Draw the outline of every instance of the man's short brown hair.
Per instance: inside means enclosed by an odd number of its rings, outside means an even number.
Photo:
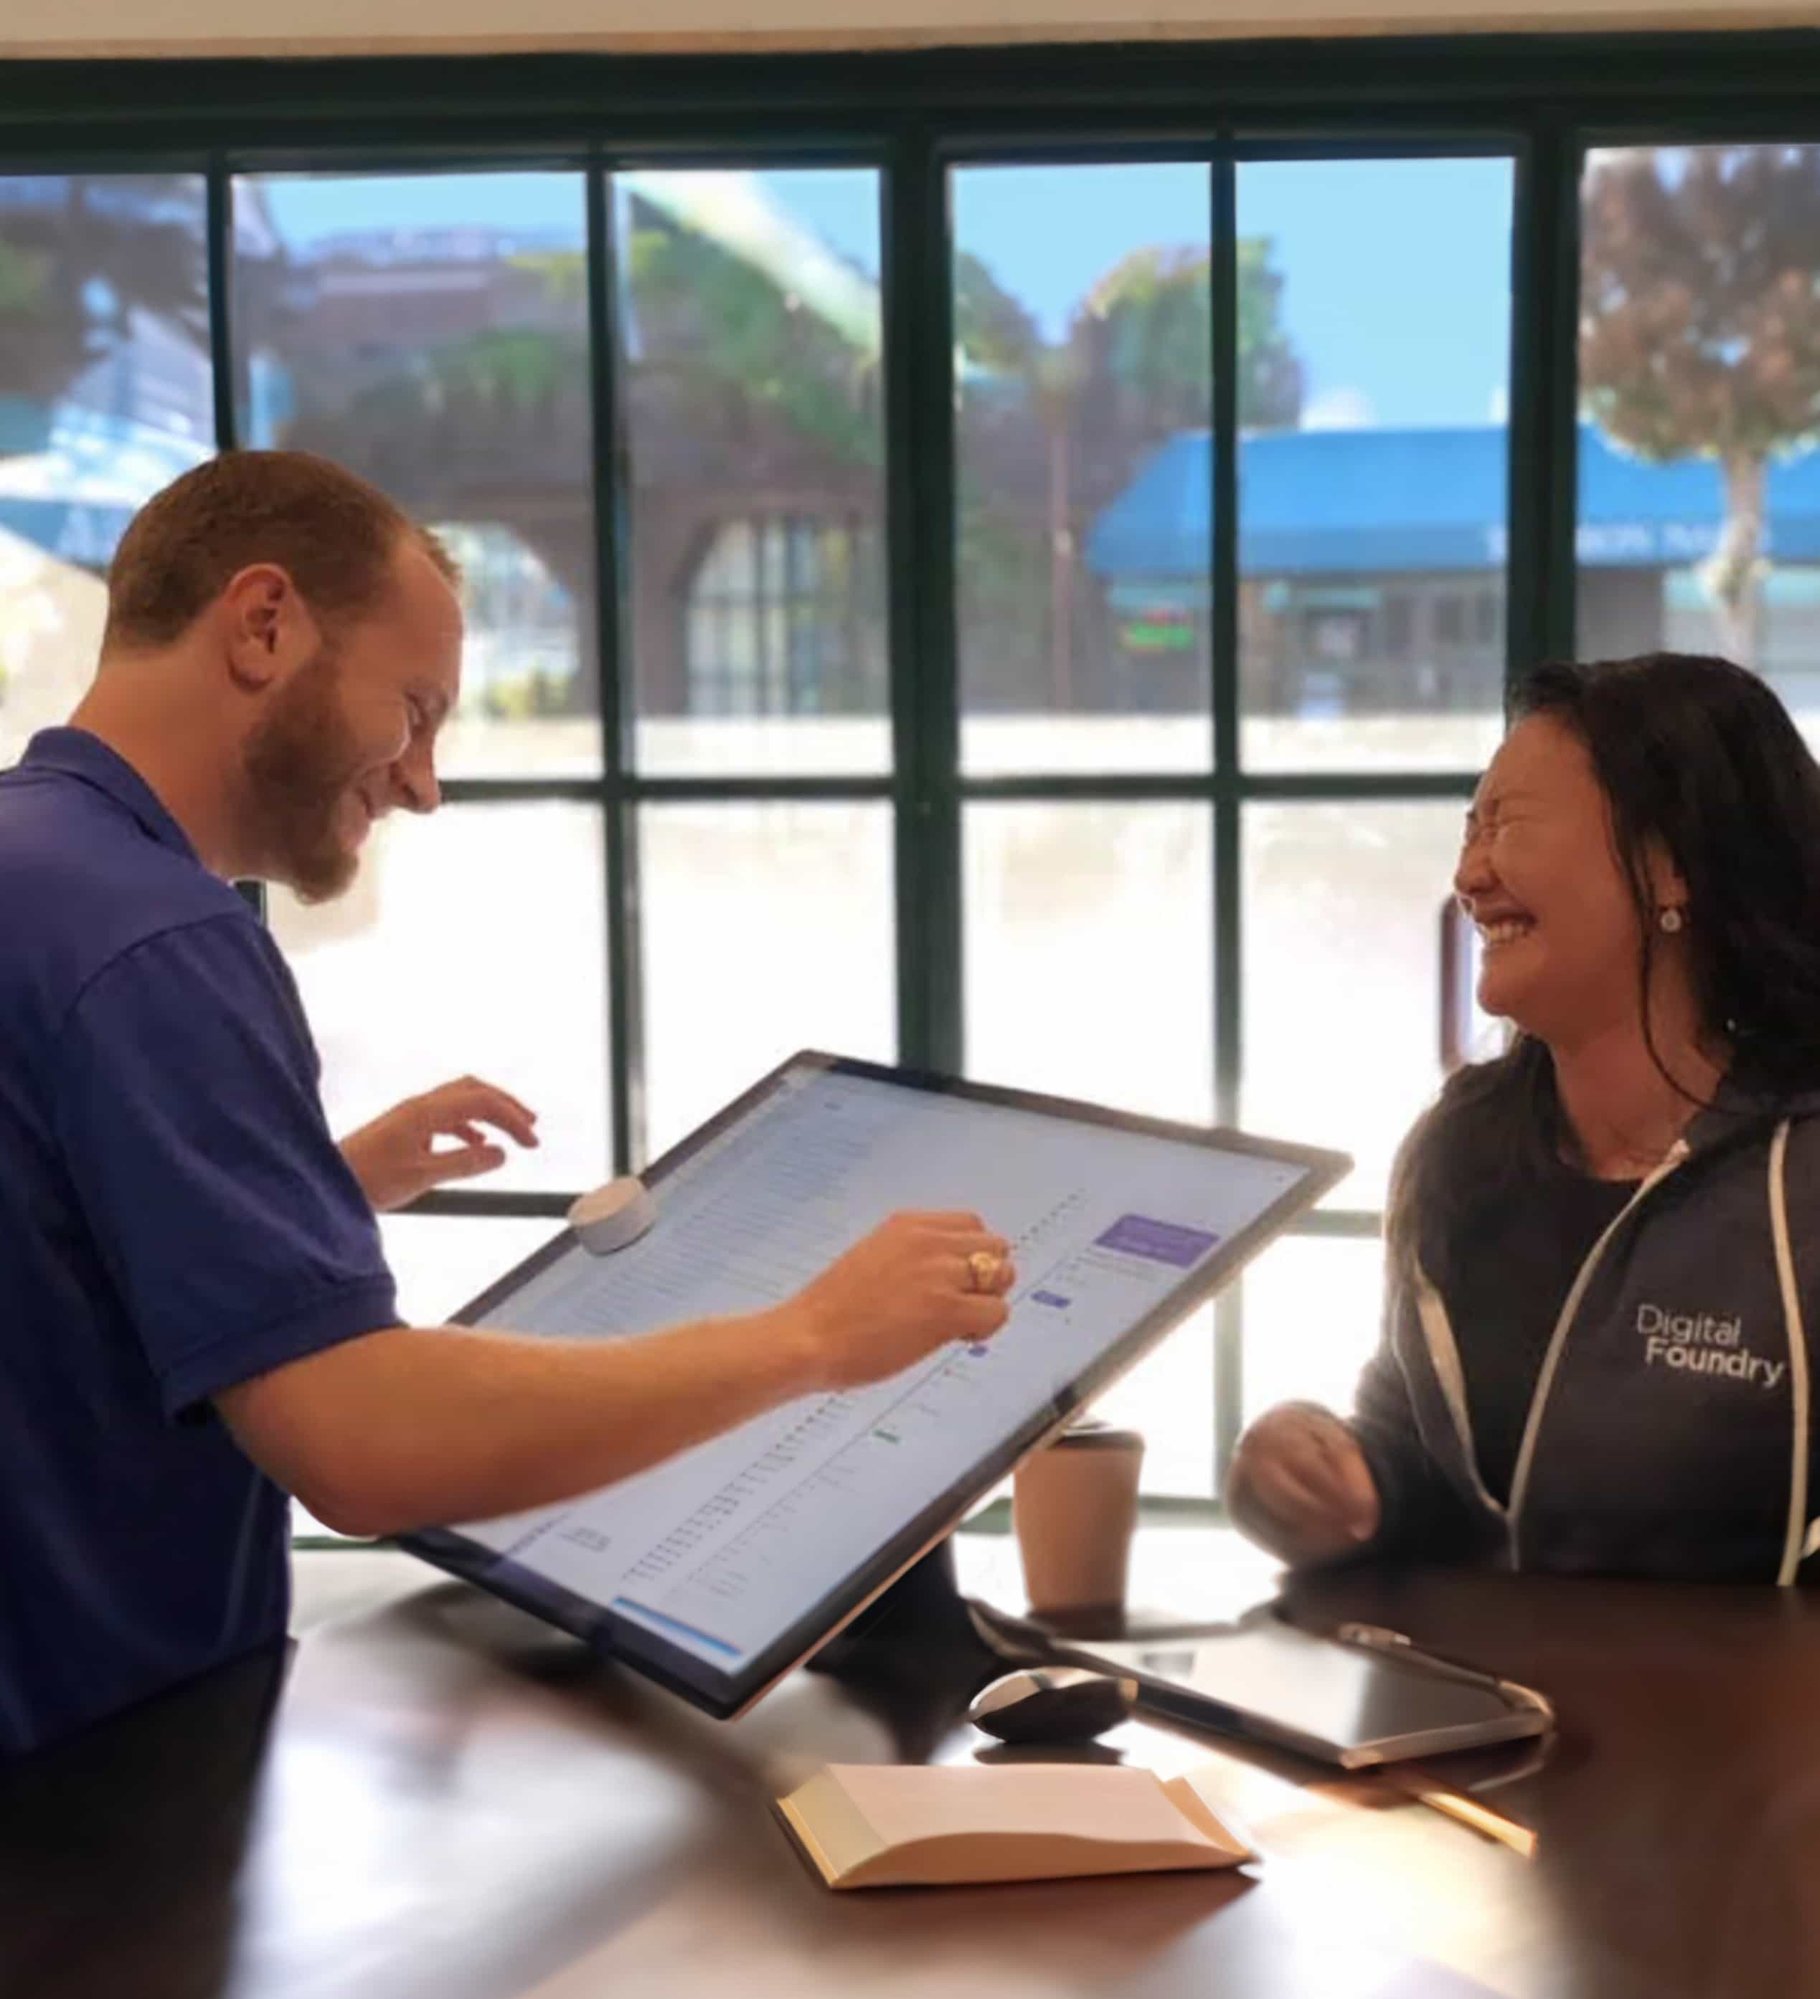
[[[183,475],[146,504],[130,523],[110,564],[104,649],[159,646],[178,639],[241,569],[268,562],[285,569],[320,622],[333,629],[375,608],[385,597],[400,546],[415,543],[453,584],[459,569],[441,543],[368,482],[325,459],[303,452],[250,450],[224,453]]]

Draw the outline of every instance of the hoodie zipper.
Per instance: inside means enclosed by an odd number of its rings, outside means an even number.
[[[1514,1569],[1517,1557],[1516,1514],[1527,1479],[1543,1402],[1550,1387],[1568,1331],[1597,1264],[1611,1238],[1647,1194],[1686,1159],[1689,1148],[1681,1139],[1606,1227],[1582,1263],[1556,1322],[1532,1396],[1507,1503],[1500,1503],[1487,1489],[1480,1472],[1463,1372],[1444,1301],[1418,1263],[1414,1273],[1417,1314],[1429,1356],[1454,1425],[1473,1492],[1486,1511],[1504,1525],[1508,1555]]]
[[[1605,1249],[1642,1202],[1690,1156],[1686,1140],[1680,1138],[1601,1234],[1583,1262],[1559,1314],[1537,1379],[1511,1483],[1509,1505],[1506,1511],[1507,1548],[1511,1569],[1519,1569],[1519,1518],[1528,1483],[1540,1424],[1572,1323]]]
[[[1791,1404],[1791,1461],[1790,1492],[1784,1551],[1777,1578],[1780,1587],[1790,1587],[1798,1581],[1800,1565],[1814,1536],[1806,1517],[1810,1438],[1810,1391],[1806,1330],[1799,1297],[1787,1211],[1786,1158],[1792,1122],[1785,1118],[1777,1127],[1771,1144],[1768,1171],[1771,1224],[1789,1353]]]

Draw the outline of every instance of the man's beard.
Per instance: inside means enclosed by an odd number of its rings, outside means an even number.
[[[290,886],[306,904],[322,903],[346,891],[357,872],[359,853],[344,842],[339,829],[340,807],[359,769],[360,756],[339,702],[337,651],[325,643],[276,695],[247,741],[243,759],[252,848],[271,878]]]

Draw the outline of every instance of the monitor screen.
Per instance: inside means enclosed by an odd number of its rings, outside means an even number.
[[[825,1638],[944,1531],[1027,1450],[1105,1386],[1347,1170],[1343,1156],[806,1052],[791,1060],[645,1173],[659,1216],[648,1234],[607,1258],[590,1254],[568,1230],[467,1308],[462,1322],[554,1338],[619,1339],[698,1318],[755,1312],[782,1302],[894,1210],[972,1208],[1012,1243],[1017,1270],[1008,1325],[988,1344],[951,1346],[874,1386],[796,1399],[624,1481],[563,1504],[407,1537],[404,1545],[612,1651],[717,1714],[734,1713]]]

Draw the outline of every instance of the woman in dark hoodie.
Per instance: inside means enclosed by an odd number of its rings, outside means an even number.
[[[1484,942],[1479,1002],[1519,1030],[1507,1054],[1456,1074],[1406,1141],[1391,1191],[1385,1331],[1347,1422],[1308,1403],[1268,1411],[1241,1439],[1228,1492],[1233,1517],[1247,1533],[1295,1564],[1366,1552],[1420,1559],[1481,1559],[1523,1569],[1793,1581],[1820,1538],[1820,1466],[1811,1473],[1813,1332],[1820,1327],[1820,770],[1780,702],[1756,676],[1719,659],[1659,653],[1625,661],[1541,667],[1513,699],[1511,726],[1469,809],[1454,887]]]

